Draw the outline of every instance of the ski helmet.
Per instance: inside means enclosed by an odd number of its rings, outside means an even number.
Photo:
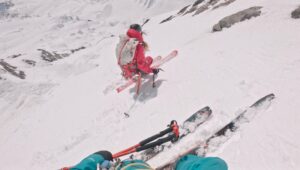
[[[130,29],[133,29],[139,32],[142,32],[142,27],[138,24],[132,24],[131,26],[130,24]]]

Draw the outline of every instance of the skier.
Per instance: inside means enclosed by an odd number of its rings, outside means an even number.
[[[201,157],[194,155],[190,154],[182,157],[177,161],[175,166],[175,170],[228,170],[228,167],[225,161],[217,157]],[[113,158],[111,152],[107,151],[100,151],[90,155],[84,159],[78,164],[73,167],[69,168],[62,168],[62,170],[97,170],[97,165],[100,165],[101,170],[102,169],[110,169],[112,165],[111,160],[112,162]],[[148,164],[141,160],[135,160],[129,159],[121,162],[114,166],[114,170],[155,170],[148,165]]]
[[[118,61],[123,73],[122,74],[126,79],[131,78],[135,75],[140,72],[143,74],[148,74],[152,73],[156,75],[159,71],[159,69],[153,68],[150,67],[153,61],[153,58],[149,56],[145,58],[145,52],[148,48],[147,44],[143,39],[142,33],[143,34],[141,26],[138,24],[132,24],[128,30],[126,36],[120,36],[120,41],[116,49],[116,54]],[[127,50],[128,50],[128,52],[123,52]],[[129,50],[135,50],[132,52]]]

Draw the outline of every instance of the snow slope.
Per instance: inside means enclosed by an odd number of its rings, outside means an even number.
[[[242,127],[240,131],[217,151],[208,155],[219,156],[226,160],[231,170],[273,169],[284,169],[291,170],[300,168],[299,125],[300,118],[298,114],[300,91],[300,48],[299,20],[291,19],[290,14],[300,3],[296,0],[284,1],[250,0],[236,1],[225,7],[206,11],[194,17],[190,14],[178,17],[163,24],[158,24],[164,19],[176,13],[183,7],[193,1],[178,1],[174,3],[170,0],[157,1],[153,0],[144,1],[136,0],[121,1],[112,0],[42,1],[30,0],[26,1],[17,0],[11,1],[14,5],[4,12],[0,20],[0,43],[0,59],[25,72],[26,78],[22,79],[7,73],[0,64],[0,148],[0,159],[1,169],[52,169],[75,164],[90,153],[104,149],[116,152],[128,147],[161,130],[174,118],[180,123],[190,114],[208,104],[213,110],[214,117],[209,123],[204,125],[202,130],[211,127],[219,126],[241,109],[251,104],[259,98],[271,92],[277,96],[270,108],[257,115],[251,122]],[[152,56],[165,55],[173,49],[180,51],[178,57],[163,67],[164,72],[159,73],[157,88],[153,89],[148,82],[142,88],[143,93],[136,99],[133,88],[118,94],[110,87],[121,79],[120,71],[116,64],[114,48],[118,40],[118,35],[125,32],[130,23],[141,23],[147,18],[151,19],[143,28],[148,33],[145,39],[150,45],[151,50],[147,54]],[[212,33],[212,26],[224,17],[253,6],[262,6],[262,15],[235,25],[220,32]],[[68,57],[52,62],[43,61],[39,49],[60,53],[70,53]],[[35,66],[28,64],[23,60],[35,60]],[[71,54],[71,50],[77,49],[82,46],[86,48]],[[201,130],[192,137],[199,141]],[[154,160],[151,164],[156,165],[160,162]],[[126,119],[124,112],[131,116]]]

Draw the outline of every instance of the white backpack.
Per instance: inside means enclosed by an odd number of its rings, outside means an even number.
[[[133,60],[135,54],[136,48],[139,42],[137,39],[128,37],[127,35],[121,35],[119,36],[120,40],[118,44],[117,43],[116,51],[116,55],[118,62],[118,63],[120,66],[128,64]]]

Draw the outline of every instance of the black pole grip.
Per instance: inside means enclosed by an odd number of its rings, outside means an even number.
[[[164,135],[169,133],[172,132],[172,128],[170,127],[162,131],[157,134],[150,137],[140,142],[139,144],[142,146],[160,137],[164,136]]]
[[[158,139],[157,141],[150,143],[146,145],[144,145],[140,147],[136,148],[136,150],[137,152],[145,150],[151,148],[153,148],[162,144],[170,141],[177,136],[174,134],[171,135],[164,138]]]

